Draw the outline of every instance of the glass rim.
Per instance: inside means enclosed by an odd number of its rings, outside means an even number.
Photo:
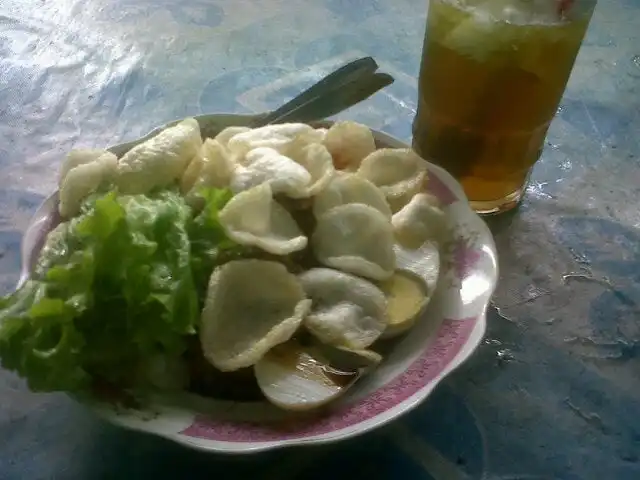
[[[558,13],[559,17],[557,20],[567,20],[571,21],[575,19],[581,19],[587,16],[591,16],[597,4],[597,0],[545,0],[546,2],[557,4],[560,9],[563,3],[570,4],[564,14]],[[454,7],[481,7],[486,3],[492,3],[493,0],[477,1],[479,0],[429,0],[429,10],[436,4],[448,4]],[[523,0],[510,0],[515,3]],[[497,1],[504,1],[502,0],[494,0]]]

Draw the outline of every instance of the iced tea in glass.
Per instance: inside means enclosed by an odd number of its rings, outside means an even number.
[[[430,0],[419,82],[418,110],[413,125],[413,147],[423,157],[444,167],[460,181],[474,209],[481,213],[496,213],[510,209],[518,204],[523,194],[531,168],[540,156],[547,130],[558,106],[597,0]]]

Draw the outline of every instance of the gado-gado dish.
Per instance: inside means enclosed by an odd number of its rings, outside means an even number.
[[[337,122],[327,129],[301,124],[282,124],[256,128],[228,127],[212,138],[203,139],[196,119],[188,118],[130,149],[119,158],[105,150],[74,150],[66,157],[59,176],[59,223],[50,230],[30,278],[0,303],[0,357],[3,366],[23,376],[34,391],[65,391],[119,402],[132,401],[147,391],[189,391],[208,397],[241,400],[265,399],[286,410],[310,410],[333,401],[381,362],[399,334],[407,334],[427,303],[437,280],[437,268],[427,279],[401,267],[397,255],[429,245],[433,255],[444,229],[444,215],[435,198],[423,192],[427,174],[426,163],[409,149],[377,148],[369,128],[352,122]]]

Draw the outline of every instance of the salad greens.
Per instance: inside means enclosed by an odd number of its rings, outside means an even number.
[[[27,379],[30,389],[40,391],[81,391],[89,389],[97,379],[118,386],[144,385],[145,379],[139,376],[146,359],[159,356],[170,361],[180,357],[186,349],[188,337],[196,332],[207,282],[215,266],[231,256],[242,254],[244,249],[227,238],[218,220],[218,212],[233,195],[227,190],[207,189],[202,191],[203,209],[197,214],[177,191],[167,190],[137,195],[120,195],[114,191],[93,195],[83,203],[80,215],[58,226],[49,234],[32,278],[14,293],[0,300],[0,358],[4,367],[13,370]]]
[[[204,206],[198,215],[193,220],[189,226],[188,233],[191,244],[191,265],[199,298],[204,298],[209,278],[215,266],[243,255],[251,250],[247,247],[241,247],[227,237],[218,219],[219,212],[233,196],[232,192],[227,189],[206,189],[199,193],[204,202]]]

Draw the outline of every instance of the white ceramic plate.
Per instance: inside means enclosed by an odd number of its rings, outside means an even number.
[[[440,276],[429,306],[408,335],[398,340],[393,349],[380,366],[364,378],[341,399],[319,415],[301,416],[281,411],[266,402],[250,402],[244,403],[212,400],[189,394],[155,396],[151,404],[143,410],[118,410],[112,406],[93,402],[88,405],[107,420],[121,426],[158,435],[200,450],[225,453],[251,453],[290,445],[329,443],[369,431],[399,417],[426,399],[438,383],[469,357],[481,342],[486,326],[486,310],[497,281],[497,263],[495,246],[490,232],[483,221],[471,210],[459,184],[441,168],[428,164],[430,175],[427,190],[441,200],[448,220],[448,234],[439,256],[415,257],[407,260],[409,265],[418,271],[433,268],[440,268]],[[56,213],[57,197],[55,193],[46,200],[36,213],[24,237],[22,248],[23,268],[20,284],[27,278],[47,233],[59,220]],[[248,124],[253,117],[235,115],[215,114],[197,117],[204,136],[213,136],[225,126]],[[374,132],[379,146],[406,147],[403,143],[381,132]],[[145,138],[110,148],[118,157],[140,141],[157,132],[156,129]]]

